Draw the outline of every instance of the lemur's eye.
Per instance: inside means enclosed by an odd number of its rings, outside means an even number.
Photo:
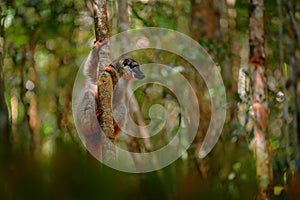
[[[139,65],[136,61],[132,59],[126,58],[125,60],[124,58],[123,65],[124,66],[128,66],[132,69],[139,66]]]
[[[127,59],[126,58],[123,62],[124,67],[125,66],[128,66],[129,64],[129,60]]]

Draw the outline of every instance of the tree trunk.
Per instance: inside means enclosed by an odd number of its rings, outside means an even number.
[[[196,1],[198,0],[191,0],[191,5],[192,13],[190,25],[190,29],[192,37],[196,40],[202,39],[206,40],[215,38],[218,33],[216,25],[216,21],[215,18],[216,18],[214,5],[214,1],[208,0]]]
[[[101,142],[102,158],[105,161],[116,160],[116,150],[114,144],[114,128],[113,121],[112,104],[113,86],[112,77],[106,72],[102,69],[110,64],[110,57],[111,59],[109,44],[108,42],[104,42],[102,48],[98,52],[99,61],[97,65],[98,73],[98,105],[101,110],[103,110],[103,114],[100,117],[99,123],[102,130],[101,138]],[[110,32],[109,31],[109,25],[107,13],[107,5],[106,0],[94,0],[93,4],[94,12],[95,34],[96,40],[95,45],[103,42],[108,40]],[[101,95],[105,93],[109,95]]]
[[[192,38],[198,41],[209,41],[213,39],[220,39],[216,36],[220,31],[216,25],[216,20],[219,16],[215,11],[215,5],[214,1],[208,0],[191,0],[191,12],[190,31]],[[203,81],[197,77],[196,73],[191,72],[189,75],[191,77],[192,83],[194,88],[197,88],[198,92],[198,102],[203,102],[199,105],[199,109],[203,111],[203,117],[200,121],[200,128],[194,141],[193,142],[197,146],[195,151],[195,155],[198,159],[198,155],[205,137],[205,133],[208,127],[208,123],[210,120],[210,110],[206,103],[204,99],[205,87]],[[208,159],[202,159],[197,162],[199,169],[210,169],[211,164]],[[201,174],[204,179],[208,179],[208,170],[200,170]],[[193,157],[192,154],[189,158]]]
[[[127,0],[118,0],[116,1],[117,7],[116,5],[116,10],[118,21],[118,32],[123,32],[128,30],[129,26],[129,22],[128,7]],[[131,152],[140,153],[141,151],[140,145],[137,139],[134,137],[130,135],[128,135],[129,139],[127,144],[128,148]],[[126,53],[128,50],[128,42],[127,37],[122,37],[120,43],[121,41],[121,50],[122,54]],[[142,165],[142,162],[137,155],[135,158],[133,155],[133,159],[137,168]],[[126,99],[128,98],[127,95],[124,95],[125,100]],[[122,33],[125,34],[127,33]]]
[[[299,48],[300,46],[300,36],[297,25],[295,21],[294,12],[292,8],[292,2],[289,0],[287,0],[286,3],[287,12],[289,21],[288,34],[289,32],[288,49],[289,61],[290,71],[288,84],[287,86],[290,91],[291,97],[291,111],[293,116],[292,129],[292,135],[293,145],[295,153],[295,160],[296,160],[300,161],[300,157],[299,138],[300,136],[298,132],[298,117],[299,119],[297,108],[298,110],[297,89],[297,80],[298,74],[295,53],[295,44],[298,40]],[[299,166],[297,166],[299,171],[300,171]]]
[[[106,0],[95,0],[93,5],[94,9],[94,17],[95,29],[95,33],[96,41],[102,42],[104,40],[108,38],[109,38],[109,28],[107,12]]]
[[[259,190],[259,199],[271,199],[273,191],[273,180],[272,161],[269,147],[268,124],[267,89],[265,67],[264,65],[265,61],[264,38],[264,0],[250,0],[249,5],[249,34],[250,56],[250,62],[252,90],[252,106],[254,114],[255,126],[254,128],[255,142],[256,176],[257,178]]]
[[[278,14],[278,39],[279,59],[279,64],[281,71],[282,69],[281,85],[283,92],[284,95],[287,95],[286,82],[286,77],[284,71],[284,64],[283,66],[284,56],[282,40],[283,31],[282,26],[282,22],[283,18],[282,13],[282,0],[277,0]],[[285,147],[286,161],[288,164],[289,165],[291,161],[290,152],[289,154],[290,143],[290,139],[288,123],[288,104],[287,100],[284,100],[283,103],[283,126],[282,130],[284,134]]]
[[[5,92],[4,73],[4,65],[5,49],[4,26],[5,16],[4,11],[2,7],[0,7],[0,131],[0,147],[8,145],[9,139],[10,126],[8,114],[8,110],[5,99]]]
[[[237,87],[238,77],[238,73],[240,65],[240,57],[239,55],[241,46],[240,48],[239,42],[237,38],[236,21],[236,17],[237,13],[235,7],[235,1],[233,1],[227,0],[228,12],[228,25],[229,31],[228,29],[229,35],[230,48],[231,60],[231,71],[228,72],[229,76],[230,83],[230,87],[232,91],[233,92],[237,92]]]
[[[38,98],[35,91],[30,91],[30,104],[28,112],[29,116],[29,124],[32,131],[30,132],[32,133],[31,138],[31,149],[34,153],[34,154],[38,153],[40,148],[41,142],[41,136],[40,132],[41,126],[41,121],[38,112]],[[29,74],[29,76],[36,89],[38,85],[38,76],[36,66],[36,62],[34,58],[36,46],[34,39],[35,32],[33,30],[30,34],[29,39],[30,43],[29,46],[31,54],[31,69],[32,69]]]

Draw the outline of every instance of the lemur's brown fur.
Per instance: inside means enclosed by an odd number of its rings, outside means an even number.
[[[99,108],[95,102],[99,102],[99,97],[98,93],[97,84],[98,74],[97,67],[99,63],[99,53],[103,44],[96,43],[90,54],[84,66],[84,74],[87,79],[86,86],[83,94],[78,105],[75,115],[76,115],[76,120],[80,128],[80,132],[84,137],[86,141],[86,145],[96,150],[100,148],[100,132],[98,120],[103,112]],[[129,81],[135,79],[140,79],[144,78],[144,74],[141,71],[137,62],[132,59],[128,58],[122,58],[112,63],[108,66],[105,66],[102,70],[107,71],[111,75],[113,83],[113,89],[118,91],[110,91],[113,93],[113,97],[112,101],[114,106],[118,106],[118,105],[122,100],[126,91],[126,88]],[[120,132],[122,124],[119,123],[119,127],[114,120],[114,125],[115,137]],[[121,82],[121,87],[114,88],[120,80]],[[96,116],[97,118],[93,117],[92,115]]]

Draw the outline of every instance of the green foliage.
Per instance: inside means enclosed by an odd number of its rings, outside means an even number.
[[[134,3],[134,6],[131,6],[133,13],[134,17],[135,17],[145,26],[153,26],[174,29],[176,28],[176,21],[175,21],[178,16],[176,12],[174,11],[175,7],[170,4],[166,2],[158,1],[154,2],[152,2],[146,3],[138,2]],[[152,15],[148,15],[148,13],[152,13]]]

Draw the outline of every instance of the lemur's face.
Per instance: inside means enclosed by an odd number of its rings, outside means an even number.
[[[140,67],[138,63],[134,60],[129,58],[126,58],[121,61],[124,68],[124,77],[129,80],[139,79],[143,79],[145,77],[144,73],[140,70]]]

